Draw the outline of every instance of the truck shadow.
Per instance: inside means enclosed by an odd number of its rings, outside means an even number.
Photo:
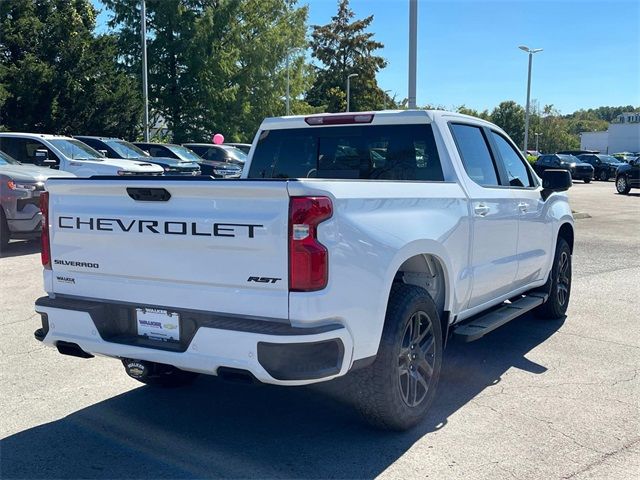
[[[35,240],[23,240],[11,241],[4,249],[0,250],[0,258],[14,257],[39,253],[41,249],[39,238]]]
[[[445,353],[444,367],[436,400],[427,419],[415,429],[402,433],[379,432],[364,426],[342,396],[343,379],[323,386],[288,388],[224,383],[213,377],[200,378],[191,388],[159,391],[150,387],[138,388],[83,409],[59,420],[17,433],[1,441],[0,478],[353,478],[373,478],[390,466],[418,440],[429,433],[446,427],[449,417],[484,390],[495,387],[508,369],[518,368],[534,374],[543,374],[547,368],[527,360],[525,355],[560,328],[562,321],[543,321],[525,317],[516,320],[483,339],[471,344],[451,343]]]

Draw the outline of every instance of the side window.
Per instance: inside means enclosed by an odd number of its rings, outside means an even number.
[[[559,158],[555,157],[551,157],[550,165],[556,167],[560,166],[560,162]]]
[[[35,140],[23,138],[2,138],[2,149],[17,160],[23,163],[42,165],[44,160],[36,156],[36,150],[46,150],[50,160],[53,160],[59,163],[57,156],[43,144],[40,142]]]
[[[166,153],[163,148],[155,146],[149,146],[146,148],[142,148],[141,146],[142,149],[148,151],[148,153],[153,157],[157,157],[170,156],[172,155],[167,155],[167,151]]]
[[[493,131],[490,133],[496,145],[508,176],[509,185],[513,187],[530,187],[534,186],[533,182],[528,169],[519,155],[503,136]]]
[[[451,129],[465,169],[470,178],[477,184],[490,187],[499,185],[497,171],[483,132],[481,128],[469,125],[459,124],[451,124]]]

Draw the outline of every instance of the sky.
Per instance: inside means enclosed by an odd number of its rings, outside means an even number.
[[[514,100],[524,106],[526,98],[528,54],[518,49],[519,44],[544,50],[533,57],[531,98],[541,106],[552,104],[563,113],[570,113],[578,109],[602,106],[640,105],[640,0],[418,0],[418,43],[417,102],[420,107],[428,104],[453,108],[462,105],[479,110],[491,109],[504,100]],[[388,66],[378,74],[378,84],[399,101],[408,96],[408,0],[351,0],[350,5],[357,18],[374,15],[370,30],[385,47],[376,53],[388,60]],[[337,8],[337,0],[299,0],[300,5],[309,5],[309,25],[329,23]],[[108,12],[103,12],[98,19],[98,31],[105,28]],[[99,0],[92,0],[97,7],[103,9]]]

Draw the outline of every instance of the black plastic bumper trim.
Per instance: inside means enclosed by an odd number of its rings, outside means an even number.
[[[273,378],[284,381],[318,379],[327,377],[339,373],[344,359],[344,345],[340,339],[336,338],[316,342],[298,343],[278,343],[258,342],[257,350],[259,363]]]
[[[263,317],[252,317],[213,312],[208,312],[158,305],[109,302],[72,298],[59,295],[54,298],[42,297],[36,300],[36,306],[87,312],[90,316],[102,338],[109,342],[180,352],[186,351],[197,331],[201,327],[277,336],[300,336],[315,335],[342,329],[341,324],[330,324],[306,328],[294,327],[282,320]],[[151,308],[162,309],[180,314],[181,337],[179,342],[161,342],[138,336],[135,321],[135,308]]]

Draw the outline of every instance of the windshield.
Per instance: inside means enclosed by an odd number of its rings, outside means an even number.
[[[182,160],[186,160],[198,162],[202,162],[202,158],[195,153],[191,150],[185,147],[178,145],[166,145],[167,148],[175,154]]]
[[[566,163],[582,163],[581,160],[576,157],[572,155],[558,155],[559,158],[561,162]]]
[[[80,141],[73,139],[54,139],[49,142],[59,150],[60,150],[65,157],[73,159],[85,160],[92,159],[90,160],[100,159],[101,154],[92,148]]]
[[[603,162],[606,163],[620,163],[620,160],[610,155],[601,155],[597,157]]]
[[[21,163],[19,162],[3,152],[0,151],[0,165],[18,165]]]
[[[224,149],[227,151],[229,158],[233,161],[235,160],[236,162],[245,163],[248,157],[245,153],[237,148],[233,147],[228,147]]]
[[[148,157],[149,155],[141,149],[134,145],[130,143],[123,140],[104,140],[105,145],[106,144],[114,150],[115,150],[118,155],[123,158],[132,158],[136,159],[142,157]]]

